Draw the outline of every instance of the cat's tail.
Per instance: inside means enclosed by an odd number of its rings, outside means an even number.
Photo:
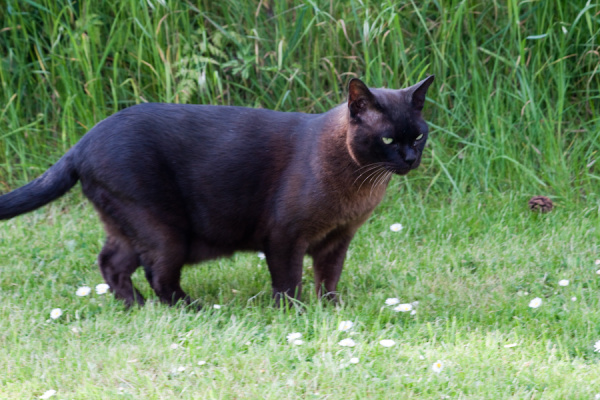
[[[8,219],[34,210],[50,202],[63,195],[76,184],[79,178],[78,174],[72,159],[71,152],[67,152],[57,163],[52,166],[43,174],[26,185],[4,195],[0,196],[0,220]]]

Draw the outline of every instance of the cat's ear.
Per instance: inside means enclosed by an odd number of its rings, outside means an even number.
[[[406,89],[411,98],[411,103],[414,109],[419,110],[419,111],[423,109],[426,95],[428,89],[434,79],[434,75],[430,75],[430,76],[426,78],[418,83]]]
[[[355,78],[350,80],[348,88],[348,107],[352,118],[367,110],[370,104],[374,102],[374,96],[366,85],[359,79]]]

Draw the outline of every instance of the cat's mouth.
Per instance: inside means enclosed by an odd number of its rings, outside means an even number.
[[[397,175],[405,175],[409,173],[412,169],[415,169],[409,166],[403,167],[394,166],[387,169]]]

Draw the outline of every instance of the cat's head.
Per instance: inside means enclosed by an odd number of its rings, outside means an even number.
[[[364,166],[378,163],[382,167],[389,171],[402,175],[419,166],[422,154],[428,135],[428,127],[421,115],[427,90],[434,79],[433,75],[410,87],[398,90],[382,89],[369,89],[361,80],[354,78],[349,82],[347,146],[352,157],[359,165]]]

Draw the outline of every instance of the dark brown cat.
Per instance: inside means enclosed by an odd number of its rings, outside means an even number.
[[[108,236],[98,259],[101,273],[117,298],[123,299],[128,306],[145,300],[132,284],[131,275],[141,264],[152,287],[162,302],[173,304],[180,300],[191,301],[179,285],[182,265],[230,255],[237,250],[264,251],[271,275],[274,298],[277,302],[287,296],[300,298],[303,257],[308,253],[313,259],[317,293],[333,298],[350,241],[381,200],[392,174],[404,175],[419,165],[429,129],[421,116],[427,89],[433,80],[431,76],[411,87],[399,90],[369,89],[358,79],[350,80],[348,102],[319,115],[224,106],[161,104],[142,104],[125,109],[100,122],[43,175],[23,187],[0,197],[0,219],[7,219],[35,209],[61,196],[80,180],[83,191],[97,209]]]

